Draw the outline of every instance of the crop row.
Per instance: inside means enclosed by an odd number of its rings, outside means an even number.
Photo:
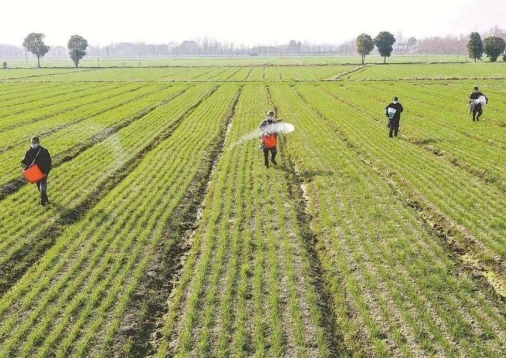
[[[64,92],[62,93],[60,89],[56,85],[54,90],[47,90],[39,96],[35,96],[32,92],[24,98],[31,100],[27,104],[26,102],[4,108],[0,114],[0,118],[11,117],[17,114],[22,114],[28,110],[32,111],[33,110],[42,109],[48,106],[53,106],[57,104],[62,103],[90,95],[97,91],[101,86],[85,84],[83,87],[79,86],[66,87]],[[89,89],[91,91],[85,91]]]
[[[199,227],[192,239],[193,245],[179,283],[171,299],[157,356],[251,356],[329,356],[329,350],[321,323],[322,318],[318,305],[318,294],[313,287],[309,259],[298,223],[296,199],[291,194],[286,172],[288,164],[282,156],[280,167],[266,170],[257,140],[239,145],[241,136],[256,128],[266,108],[271,108],[264,85],[248,85],[243,88],[225,148],[215,169],[205,202]]]
[[[472,118],[469,113],[468,98],[472,88],[476,84],[471,82],[464,82],[462,83],[447,83],[446,85],[416,86],[404,83],[395,86],[392,90],[398,90],[407,95],[406,100],[411,101],[414,107],[419,103],[423,103],[436,109],[440,109],[439,114],[434,116],[434,119],[439,119],[441,124],[451,124],[453,129],[472,137],[481,138],[484,142],[499,141],[506,145],[506,141],[499,130],[506,124],[504,117],[506,113],[506,108],[499,99],[505,94],[500,83],[489,82],[481,86],[482,90],[490,97],[490,105],[484,106],[484,114],[481,119],[487,121],[489,125],[468,126],[472,123]],[[374,86],[368,86],[368,88],[374,88]]]
[[[80,62],[80,67],[87,68],[100,66],[109,67],[118,67],[132,68],[152,66],[181,67],[228,66],[240,67],[247,66],[319,66],[352,64],[360,64],[361,59],[359,55],[331,56],[319,56],[309,55],[302,53],[295,55],[269,56],[258,56],[206,57],[146,58],[83,58]],[[457,65],[463,62],[470,62],[474,61],[466,56],[450,55],[403,55],[397,54],[388,59],[388,63],[417,63],[421,65],[428,63],[436,63],[440,62],[447,63],[453,62]],[[35,69],[37,65],[37,59],[28,58],[28,61],[18,59],[8,61],[8,68],[30,67],[34,69],[22,71],[34,73],[41,72],[41,69]],[[73,70],[74,64],[70,58],[63,59],[41,59],[41,65],[45,67],[68,67],[68,71]],[[379,55],[371,55],[367,57],[367,63],[383,63],[384,58]],[[478,65],[485,66],[494,65],[489,63],[479,63]],[[51,71],[44,67],[43,71]]]
[[[168,139],[162,141],[152,149],[132,172],[77,223],[64,231],[56,240],[55,246],[0,300],[0,353],[9,356],[81,356],[85,355],[100,356],[112,355],[114,351],[112,344],[133,293],[149,272],[146,272],[158,243],[162,242],[165,224],[181,201],[205,160],[206,151],[221,131],[229,103],[233,100],[237,87],[227,86],[219,89],[199,106],[192,115],[188,116]],[[170,247],[175,242],[165,242],[165,246]]]
[[[86,84],[85,89],[76,93],[66,96],[64,100],[57,97],[50,98],[50,103],[41,108],[31,108],[31,106],[25,106],[24,110],[2,118],[0,125],[0,133],[12,128],[17,127],[44,119],[54,115],[71,111],[80,106],[93,103],[104,96],[109,91],[122,90],[118,85],[109,86],[102,86],[95,84],[90,85]]]
[[[150,88],[141,89],[141,86],[129,84],[126,86],[117,86],[111,87],[107,86],[96,94],[82,100],[82,103],[79,99],[71,100],[68,103],[73,103],[75,107],[65,110],[56,110],[53,112],[47,112],[44,116],[32,118],[22,122],[21,117],[17,119],[13,117],[13,122],[11,125],[0,132],[0,140],[2,143],[0,147],[0,152],[4,152],[13,146],[20,143],[21,141],[26,142],[27,138],[32,134],[43,134],[49,132],[56,132],[59,128],[64,127],[80,119],[83,113],[89,114],[93,112],[93,107],[114,101],[118,102],[124,97],[136,96]]]
[[[112,132],[114,126],[119,124],[156,103],[165,99],[182,87],[176,87],[167,89],[160,86],[144,86],[140,88],[125,86],[124,90],[109,98],[105,97],[92,105],[80,107],[72,112],[54,116],[43,121],[13,129],[0,134],[0,138],[5,146],[0,151],[0,159],[7,166],[0,176],[0,183],[4,185],[12,182],[20,177],[20,158],[28,147],[28,141],[31,135],[36,134],[40,136],[43,143],[50,151],[57,166],[61,158],[66,158],[75,148],[82,148],[82,144],[94,138],[101,132]]]
[[[503,63],[488,64],[476,63],[463,63],[461,64],[422,64],[414,66],[401,65],[397,64],[371,66],[366,70],[351,76],[351,79],[367,79],[382,80],[386,79],[390,80],[397,79],[427,79],[432,78],[445,79],[454,78],[471,79],[475,77],[486,78],[502,78],[506,77],[506,65]]]
[[[3,83],[0,89],[0,96],[2,96],[2,103],[0,103],[0,108],[8,108],[23,103],[27,104],[38,100],[42,94],[46,97],[51,97],[46,93],[60,90],[65,85],[57,83],[56,84],[48,83],[40,83],[35,84],[31,83],[19,83],[13,82],[11,83]]]
[[[211,88],[198,86],[188,90],[183,94],[166,103],[110,136],[105,140],[78,155],[74,159],[59,166],[50,173],[48,193],[51,200],[54,204],[41,211],[36,209],[37,200],[35,188],[29,184],[0,202],[0,229],[4,234],[4,239],[0,244],[0,270],[4,272],[2,286],[7,287],[15,280],[46,247],[51,245],[53,240],[52,233],[54,225],[64,224],[79,217],[88,206],[105,194],[108,187],[122,177],[128,169],[136,165],[138,161],[154,143],[172,130],[177,125],[184,114],[210,94]],[[37,216],[33,215],[33,210],[37,210]]]
[[[206,67],[193,67],[187,68],[175,67],[159,68],[99,69],[60,74],[46,77],[35,77],[30,80],[35,81],[76,82],[98,81],[117,82],[126,81],[130,82],[141,81],[184,81],[252,81],[256,82],[263,81],[316,81],[330,79],[357,66],[270,66],[236,67],[208,66]]]
[[[72,73],[76,71],[73,69],[68,69],[64,70],[60,69],[11,69],[7,70],[0,71],[0,80],[17,79],[25,78],[38,77],[49,76],[62,73]]]
[[[411,166],[415,156],[434,166],[432,156],[408,143],[385,138],[385,128],[380,128],[314,86],[297,86],[295,90],[287,86],[273,86],[272,96],[281,116],[298,128],[292,137],[287,138],[286,151],[294,161],[308,199],[308,209],[312,215],[311,226],[318,240],[317,249],[325,274],[326,287],[333,300],[333,316],[342,335],[346,349],[358,356],[496,356],[505,349],[505,307],[481,286],[473,281],[470,274],[451,259],[434,232],[428,229],[415,211],[403,203],[385,180],[377,174],[376,167],[384,163],[405,174],[408,170],[415,176],[427,169]],[[436,194],[448,201],[452,191],[438,182],[439,187]],[[402,190],[419,190],[426,182],[417,182]]]

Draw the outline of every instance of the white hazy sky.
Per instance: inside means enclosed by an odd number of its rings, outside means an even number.
[[[293,0],[256,0],[252,1],[230,0],[135,0],[87,0],[79,1],[57,0],[4,0],[0,8],[0,43],[16,45],[21,45],[25,36],[31,32],[43,32],[46,36],[45,43],[51,46],[65,45],[72,34],[78,34],[86,38],[91,45],[105,45],[112,42],[129,41],[134,42],[165,43],[207,36],[223,41],[232,41],[248,45],[285,43],[292,39],[336,44],[354,38],[364,31],[374,37],[378,32],[386,30],[396,35],[402,33],[405,38],[412,36],[419,38],[439,35],[469,33],[473,31],[485,31],[493,26],[506,27],[506,0],[354,0],[350,1],[328,0],[297,1]]]

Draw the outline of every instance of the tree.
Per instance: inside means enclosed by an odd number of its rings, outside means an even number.
[[[469,52],[469,57],[474,59],[476,63],[476,59],[481,59],[484,51],[483,46],[483,42],[482,42],[480,34],[476,32],[472,32],[469,37],[470,40],[467,44],[467,48]]]
[[[356,40],[357,52],[361,55],[362,59],[362,65],[364,65],[365,61],[365,56],[370,54],[370,53],[374,48],[374,43],[370,35],[363,33],[362,34],[358,36]]]
[[[45,35],[41,33],[30,33],[24,40],[23,45],[25,48],[36,56],[38,60],[38,66],[40,69],[40,57],[43,57],[50,49],[50,47],[45,45],[43,41],[45,37]]]
[[[506,47],[506,43],[505,40],[500,37],[492,36],[484,39],[483,43],[484,49],[485,54],[489,57],[491,62],[495,62],[499,56],[500,55],[504,53]]]
[[[69,54],[74,63],[76,68],[78,68],[79,62],[86,54],[86,49],[88,45],[88,43],[86,39],[79,35],[74,35],[69,39],[67,47],[69,51]]]
[[[416,45],[418,41],[415,37],[410,37],[407,42],[407,45],[411,47]]]
[[[384,63],[386,63],[386,57],[390,57],[391,54],[393,50],[393,45],[396,41],[394,35],[388,32],[382,30],[374,40],[374,43],[378,49],[378,50],[380,54],[384,59]]]

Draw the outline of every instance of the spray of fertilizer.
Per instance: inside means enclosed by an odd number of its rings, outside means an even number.
[[[229,150],[248,141],[253,139],[257,139],[264,133],[275,133],[286,134],[294,131],[295,129],[293,124],[282,122],[274,123],[264,127],[262,130],[256,129],[253,131],[240,137],[237,141],[233,143],[229,146]]]

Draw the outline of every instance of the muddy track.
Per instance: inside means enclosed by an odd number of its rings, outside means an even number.
[[[333,300],[330,292],[325,288],[329,286],[325,278],[326,274],[321,260],[319,255],[324,254],[317,249],[320,245],[318,238],[311,227],[311,222],[312,218],[308,207],[309,203],[303,188],[304,182],[300,175],[296,170],[295,163],[289,152],[284,150],[284,146],[280,146],[280,153],[287,159],[288,163],[286,167],[285,176],[288,186],[288,190],[295,206],[298,221],[298,225],[304,246],[303,247],[309,257],[311,270],[310,275],[315,294],[318,299],[318,305],[321,315],[322,320],[318,324],[323,328],[326,341],[331,357],[352,356],[345,346],[343,337],[335,319],[336,314],[333,308]],[[274,112],[278,113],[277,105],[273,104]],[[270,89],[268,89],[269,100],[272,104]]]
[[[142,118],[157,108],[168,103],[185,92],[186,89],[175,94],[164,100],[148,106],[131,116],[124,119],[112,126],[105,128],[85,141],[81,142],[70,148],[54,156],[52,167],[53,169],[72,160],[86,150],[103,141],[125,127]],[[21,189],[27,182],[21,179],[15,179],[5,184],[0,186],[0,201]],[[115,109],[127,103],[122,103],[110,108],[102,110],[91,116],[86,117],[76,122],[64,126],[60,126],[55,132],[59,131],[65,128],[85,120]],[[132,101],[152,94],[152,92],[132,99]],[[48,135],[53,133],[51,130],[43,134]],[[130,103],[131,101],[126,102]]]
[[[62,234],[66,227],[77,222],[92,208],[114,188],[120,183],[139,165],[146,155],[154,149],[162,142],[170,137],[179,126],[190,114],[194,112],[199,105],[213,94],[218,89],[215,86],[209,93],[192,106],[174,122],[171,126],[155,137],[133,158],[126,162],[122,168],[110,174],[97,188],[94,193],[90,195],[79,205],[73,209],[69,210],[63,210],[60,216],[49,229],[43,232],[35,238],[30,246],[26,246],[19,251],[7,262],[5,266],[0,268],[4,280],[0,285],[0,296],[4,294],[29,268],[43,256],[45,252],[53,246],[57,237]],[[156,109],[152,108],[150,112]]]
[[[443,150],[435,147],[431,144],[429,144],[424,141],[417,140],[412,138],[405,138],[408,142],[423,149],[439,158],[443,158],[446,162],[451,164],[456,167],[462,169],[472,176],[480,180],[489,185],[493,185],[494,186],[503,193],[506,193],[506,184],[493,174],[488,171],[484,171],[469,164],[450,153]]]
[[[341,139],[360,161],[372,169],[391,189],[394,196],[406,206],[415,211],[422,220],[428,233],[440,239],[441,244],[448,256],[456,265],[460,269],[467,272],[472,279],[492,301],[498,302],[506,300],[506,263],[502,261],[500,257],[490,252],[464,227],[460,225],[442,213],[422,196],[412,191],[407,183],[401,177],[384,166],[379,166],[360,149],[353,144],[338,128],[320,112],[306,101],[304,96],[293,88],[304,103],[315,112],[329,128]]]
[[[188,191],[175,210],[170,219],[165,225],[162,239],[156,249],[156,253],[146,271],[146,277],[141,286],[137,289],[132,298],[128,309],[120,326],[120,330],[114,340],[114,351],[118,352],[117,356],[121,356],[122,348],[129,341],[131,345],[129,356],[144,357],[154,354],[162,334],[158,331],[163,325],[163,318],[168,309],[167,302],[183,271],[188,253],[191,249],[193,236],[199,225],[204,199],[207,193],[214,171],[225,145],[229,128],[235,115],[242,88],[240,88],[232,102],[228,113],[218,135],[210,145],[209,151],[196,176],[192,181],[189,187],[194,189]]]

